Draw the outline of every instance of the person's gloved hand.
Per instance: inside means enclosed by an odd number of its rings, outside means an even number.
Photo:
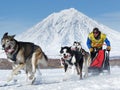
[[[93,52],[93,48],[90,48],[89,51],[92,52]]]
[[[108,45],[106,49],[108,50],[106,51],[108,51],[112,50],[111,49],[110,45],[109,47]]]

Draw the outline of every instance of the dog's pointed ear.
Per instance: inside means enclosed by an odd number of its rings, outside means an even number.
[[[79,41],[78,44],[81,45],[81,41]]]
[[[70,51],[72,47],[68,47],[68,48]]]
[[[8,32],[7,32],[2,36],[4,37],[8,36]]]
[[[17,35],[13,35],[11,37],[13,38]]]
[[[77,41],[74,41],[75,44]]]
[[[63,47],[62,46],[59,52],[62,53],[62,51],[61,51]]]

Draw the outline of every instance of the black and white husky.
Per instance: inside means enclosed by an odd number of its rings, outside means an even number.
[[[66,47],[61,47],[60,53],[61,55],[61,60],[64,67],[65,72],[67,72],[68,69],[73,67],[74,65],[76,69],[78,75],[80,75],[80,79],[82,79],[82,74],[83,64],[84,62],[84,66],[85,72],[84,77],[87,77],[88,75],[88,62],[89,60],[88,59],[90,58],[88,53],[83,49],[82,48],[81,44],[78,42],[74,42],[72,46],[71,47],[65,46]]]

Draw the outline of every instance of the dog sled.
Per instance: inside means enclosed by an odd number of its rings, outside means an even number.
[[[88,68],[88,73],[91,75],[99,75],[101,73],[106,73],[110,74],[110,70],[109,57],[109,50],[108,52],[105,48],[104,50],[99,50],[96,52],[96,56],[92,59],[94,60],[91,60],[91,63],[89,67]]]

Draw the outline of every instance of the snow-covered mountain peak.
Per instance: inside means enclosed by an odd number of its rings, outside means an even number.
[[[98,27],[103,33],[105,33],[110,40],[111,42],[113,52],[111,53],[116,53],[118,49],[118,43],[120,46],[120,43],[118,42],[113,42],[119,40],[120,42],[120,36],[119,38],[120,33],[105,26],[95,21],[77,10],[73,8],[69,8],[71,9],[66,9],[59,12],[55,12],[50,15],[34,26],[30,29],[24,32],[20,35],[16,37],[18,40],[27,41],[33,42],[41,46],[45,52],[49,55],[50,54],[54,55],[58,55],[61,46],[65,46],[66,45],[71,46],[74,41],[80,41],[84,49],[88,50],[87,45],[86,47],[86,42],[88,34],[91,32],[94,27]],[[115,54],[111,54],[113,55]]]

